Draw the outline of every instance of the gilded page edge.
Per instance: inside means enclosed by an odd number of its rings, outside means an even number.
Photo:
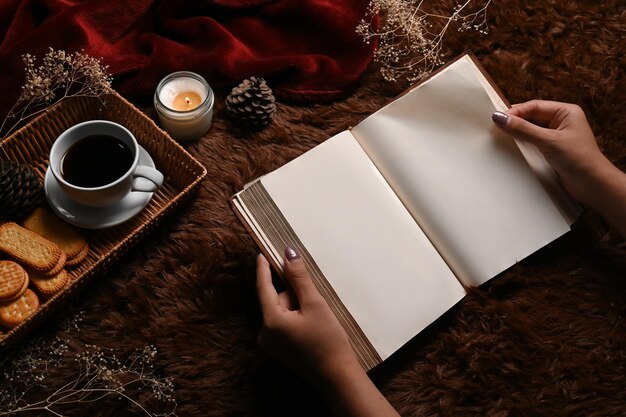
[[[239,218],[254,237],[256,242],[270,261],[273,267],[282,275],[283,271],[283,264],[281,259],[274,256],[278,248],[283,248],[288,245],[294,248],[299,253],[305,264],[317,289],[325,299],[347,334],[350,343],[362,367],[368,371],[382,362],[382,358],[367,338],[353,317],[339,298],[319,268],[315,261],[282,214],[280,210],[272,200],[261,181],[256,181],[237,194],[233,200],[233,207]],[[251,221],[252,217],[256,225]]]

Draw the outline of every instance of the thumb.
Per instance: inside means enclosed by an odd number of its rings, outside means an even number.
[[[492,114],[492,119],[494,123],[508,133],[519,139],[526,141],[541,148],[547,144],[554,134],[554,130],[541,127],[519,117],[514,115],[497,111]]]
[[[293,290],[301,307],[321,297],[311,278],[309,273],[306,268],[305,264],[298,253],[292,247],[287,247],[285,250],[285,276],[287,281]]]

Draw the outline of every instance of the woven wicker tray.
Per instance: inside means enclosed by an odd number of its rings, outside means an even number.
[[[86,260],[76,268],[67,271],[72,279],[70,285],[42,304],[38,311],[23,323],[9,331],[0,329],[0,349],[15,343],[31,331],[97,274],[103,271],[162,221],[165,216],[191,197],[199,187],[206,174],[206,169],[163,131],[156,124],[114,91],[100,98],[68,98],[54,106],[0,143],[0,158],[27,164],[35,168],[43,180],[48,164],[49,150],[59,134],[71,126],[84,121],[98,119],[110,120],[128,128],[153,159],[157,167],[165,176],[164,184],[155,194],[147,206],[135,217],[115,227],[98,230],[83,230],[90,247],[90,252]]]

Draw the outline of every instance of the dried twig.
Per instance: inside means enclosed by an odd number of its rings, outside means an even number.
[[[111,86],[112,78],[108,72],[108,67],[101,65],[100,61],[81,52],[71,53],[50,48],[42,60],[42,65],[35,67],[36,58],[28,53],[22,57],[25,67],[26,81],[21,90],[21,95],[8,113],[0,126],[0,135],[4,132],[3,138],[7,136],[25,120],[44,111],[50,106],[68,97],[100,97],[108,92]]]
[[[125,360],[118,359],[112,350],[90,345],[84,346],[79,353],[70,347],[69,342],[56,338],[52,342],[42,339],[32,341],[21,353],[0,359],[0,417],[36,411],[43,411],[56,416],[63,416],[64,410],[76,409],[87,404],[105,400],[118,401],[122,399],[131,404],[145,416],[176,416],[177,403],[173,395],[174,390],[172,378],[160,378],[155,375],[153,363],[157,353],[153,346],[147,346],[134,352]],[[79,364],[78,374],[68,376],[68,382],[59,387],[52,387],[48,380],[49,372],[53,369],[61,367],[73,360]],[[68,327],[79,331],[77,319]],[[158,413],[152,410],[157,407],[167,411]]]
[[[382,64],[381,73],[386,80],[397,81],[405,78],[412,82],[422,79],[441,63],[444,35],[452,27],[456,27],[458,31],[476,30],[484,34],[488,32],[486,17],[486,10],[493,0],[465,0],[447,14],[431,13],[424,10],[424,0],[371,0],[368,9],[368,16],[372,17],[380,14],[382,19],[381,28],[376,31],[372,29],[371,21],[362,20],[355,30],[369,43],[372,38],[378,37],[379,44],[373,58]]]

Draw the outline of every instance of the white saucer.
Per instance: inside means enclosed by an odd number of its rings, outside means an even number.
[[[55,177],[48,168],[45,177],[44,185],[46,198],[52,210],[64,220],[76,226],[91,229],[100,229],[115,226],[129,220],[141,211],[151,200],[153,193],[145,192],[131,192],[119,202],[113,205],[101,208],[85,206],[74,201],[62,191]],[[155,168],[154,161],[143,147],[139,146],[139,164]]]

